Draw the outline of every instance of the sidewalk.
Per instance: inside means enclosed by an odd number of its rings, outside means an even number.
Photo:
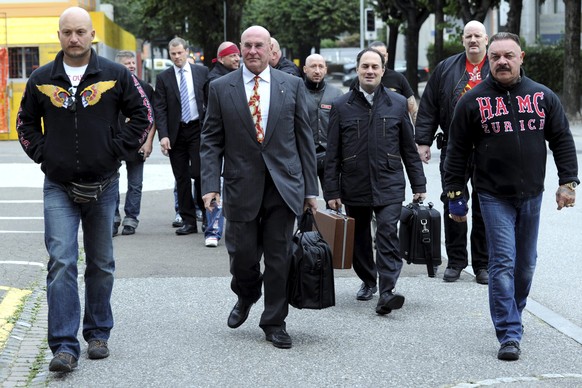
[[[135,236],[114,238],[118,269],[112,302],[116,321],[110,341],[111,356],[103,360],[87,360],[85,343],[77,370],[64,376],[47,372],[52,355],[46,349],[46,300],[44,292],[45,271],[37,270],[32,273],[37,285],[28,299],[0,357],[0,387],[393,387],[482,387],[486,386],[533,387],[582,387],[582,323],[580,277],[582,236],[576,232],[581,209],[577,207],[566,217],[552,205],[556,182],[555,172],[549,170],[540,237],[538,266],[530,300],[524,316],[525,333],[522,344],[522,356],[518,362],[503,362],[496,359],[498,347],[489,315],[487,287],[476,284],[469,268],[455,284],[442,282],[443,264],[436,278],[428,278],[423,267],[405,265],[397,290],[406,296],[405,307],[386,316],[379,316],[373,312],[378,296],[368,302],[355,301],[355,295],[360,283],[352,270],[336,271],[336,307],[318,311],[290,309],[287,325],[294,342],[291,350],[277,349],[267,342],[258,324],[262,308],[262,299],[251,311],[248,321],[236,331],[227,327],[226,320],[235,300],[229,286],[228,257],[223,243],[216,249],[204,248],[202,236],[176,237],[168,224],[170,190],[145,191],[142,212],[145,216]],[[438,162],[425,166],[432,199],[438,191]],[[572,125],[579,154],[582,150],[582,124]],[[0,152],[17,146],[0,143]],[[36,189],[29,196],[41,196],[40,190]],[[27,239],[42,239],[42,235],[33,235]],[[32,369],[39,371],[34,378],[30,378]]]

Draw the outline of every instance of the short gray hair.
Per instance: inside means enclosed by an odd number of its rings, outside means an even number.
[[[123,58],[135,58],[136,56],[134,52],[126,50],[121,50],[116,54],[115,61],[118,63],[120,63]]]

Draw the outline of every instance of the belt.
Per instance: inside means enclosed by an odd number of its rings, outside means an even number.
[[[199,120],[197,119],[198,120],[194,120],[187,122],[189,123],[180,122],[180,126],[183,127],[187,127],[199,125]]]

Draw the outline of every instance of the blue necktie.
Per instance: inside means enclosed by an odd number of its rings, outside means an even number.
[[[181,75],[180,84],[180,91],[182,118],[182,122],[187,123],[190,121],[191,116],[190,111],[188,91],[187,85],[185,77],[185,73],[184,69],[180,69],[179,71]]]

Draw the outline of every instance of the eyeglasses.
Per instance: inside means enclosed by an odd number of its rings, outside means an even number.
[[[69,96],[67,96],[66,100],[65,98],[64,105],[68,110],[72,112],[76,112],[76,100],[75,96],[76,88],[72,87],[71,86],[68,90]]]

